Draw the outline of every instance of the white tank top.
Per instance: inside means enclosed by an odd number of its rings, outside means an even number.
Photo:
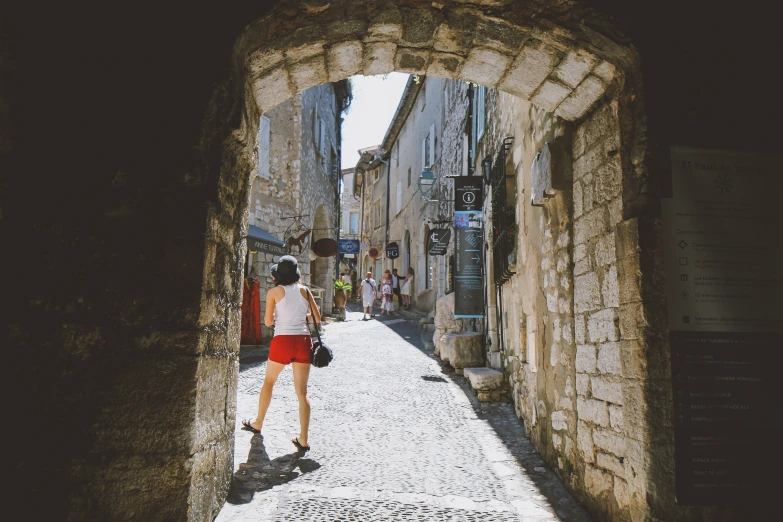
[[[306,325],[308,308],[308,301],[302,296],[300,291],[301,285],[295,283],[290,285],[282,286],[285,292],[284,298],[275,304],[274,317],[274,335],[309,335],[310,332]]]

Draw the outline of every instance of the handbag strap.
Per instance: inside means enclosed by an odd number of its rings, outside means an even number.
[[[316,333],[318,340],[322,343],[320,336],[320,330],[319,323],[315,323],[314,313],[311,302],[314,300],[311,292],[310,292],[309,288],[305,287],[307,291],[308,295],[308,308],[313,317],[313,324],[315,327]],[[310,322],[306,320],[306,323],[309,325]]]

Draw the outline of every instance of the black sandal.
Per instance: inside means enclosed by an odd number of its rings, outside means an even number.
[[[292,439],[292,443],[296,446],[299,452],[305,453],[310,450],[310,446],[302,446],[300,442],[298,441],[298,437],[294,438],[296,439]]]
[[[261,431],[253,427],[251,423],[253,421],[250,419],[246,419],[242,421],[242,429],[250,431],[256,434],[260,434],[262,432]]]

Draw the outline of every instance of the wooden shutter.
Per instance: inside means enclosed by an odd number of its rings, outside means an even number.
[[[397,184],[396,189],[396,213],[398,214],[401,212],[402,208],[402,183],[400,180]]]

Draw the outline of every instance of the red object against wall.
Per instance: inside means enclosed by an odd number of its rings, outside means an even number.
[[[259,285],[257,280],[246,280],[243,287],[242,316],[241,339],[241,345],[259,345],[262,341],[260,319]]]

